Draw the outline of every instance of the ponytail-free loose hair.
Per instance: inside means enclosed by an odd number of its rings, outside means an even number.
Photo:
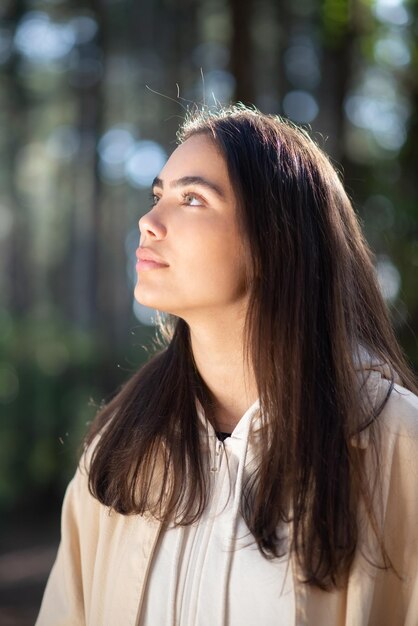
[[[355,442],[366,427],[378,463],[378,438],[373,434],[385,399],[376,408],[368,398],[367,373],[357,370],[365,352],[399,375],[405,387],[416,390],[414,379],[401,354],[375,276],[371,254],[362,236],[354,210],[331,163],[304,131],[277,117],[239,106],[214,111],[198,110],[190,113],[178,133],[180,143],[198,133],[209,137],[225,160],[237,201],[238,216],[252,261],[249,284],[249,303],[245,326],[246,352],[255,372],[263,421],[261,454],[243,489],[241,512],[262,553],[267,557],[283,555],[286,546],[279,531],[284,521],[290,524],[291,546],[307,582],[325,589],[339,584],[349,569],[359,538],[357,515],[360,500],[378,536],[373,490],[363,471],[365,451]],[[210,497],[208,459],[203,453],[196,403],[197,399],[210,416],[211,397],[194,365],[188,326],[184,320],[170,318],[173,324],[167,346],[135,374],[97,417],[86,440],[95,443],[89,474],[90,491],[104,504],[123,514],[151,514],[161,519],[187,525],[199,519]],[[383,565],[391,565],[382,545]]]

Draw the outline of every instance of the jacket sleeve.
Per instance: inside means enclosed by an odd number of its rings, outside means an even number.
[[[35,626],[84,626],[88,620],[87,614],[94,567],[95,554],[97,542],[98,509],[99,505],[88,492],[87,473],[81,464],[74,477],[67,487],[62,509],[61,532],[61,540],[56,559],[49,577],[38,617]]]
[[[377,570],[372,610],[373,617],[370,621],[371,626],[418,626],[418,397],[396,385],[386,408],[382,414],[383,440],[389,442],[390,453],[381,459],[382,469],[386,474],[388,485],[384,526],[384,542],[395,570]]]
[[[397,384],[376,422],[377,449],[370,447],[368,432],[364,431],[358,445],[364,448],[365,467],[372,487],[376,484],[376,463],[382,478],[374,492],[377,529],[382,537],[385,549],[393,568],[386,568],[381,555],[381,546],[362,507],[359,511],[359,542],[349,574],[346,588],[325,592],[298,582],[295,587],[298,612],[296,622],[298,626],[320,625],[325,626],[418,626],[418,397]],[[386,395],[387,385],[382,382],[382,398]]]

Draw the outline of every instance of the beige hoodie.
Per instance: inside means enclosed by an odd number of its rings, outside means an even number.
[[[357,550],[345,587],[337,591],[325,592],[302,583],[302,576],[295,561],[291,556],[295,600],[295,626],[418,626],[418,397],[396,384],[378,420],[381,436],[380,460],[383,476],[381,520],[386,548],[399,574],[371,566],[366,556]],[[161,524],[146,516],[124,516],[108,510],[88,493],[86,472],[81,464],[68,487],[64,501],[62,517],[62,536],[58,554],[47,585],[36,626],[138,626],[146,583]],[[377,402],[386,395],[389,385],[384,368],[372,363],[368,385]],[[353,444],[365,448],[367,456],[368,434],[366,430]],[[368,466],[371,474],[374,461],[369,453]]]

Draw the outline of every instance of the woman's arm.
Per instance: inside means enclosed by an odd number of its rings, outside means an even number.
[[[84,626],[87,622],[89,598],[93,576],[95,555],[96,551],[98,534],[98,511],[99,503],[88,493],[87,472],[82,462],[74,477],[67,487],[62,509],[61,540],[56,559],[48,580],[36,626]]]

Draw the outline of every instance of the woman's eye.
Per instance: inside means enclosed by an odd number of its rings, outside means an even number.
[[[192,193],[185,193],[183,197],[184,202],[190,206],[202,206],[203,202],[202,201],[199,197]]]
[[[154,206],[158,203],[160,197],[153,193],[151,193],[150,196],[151,201],[151,205]]]

